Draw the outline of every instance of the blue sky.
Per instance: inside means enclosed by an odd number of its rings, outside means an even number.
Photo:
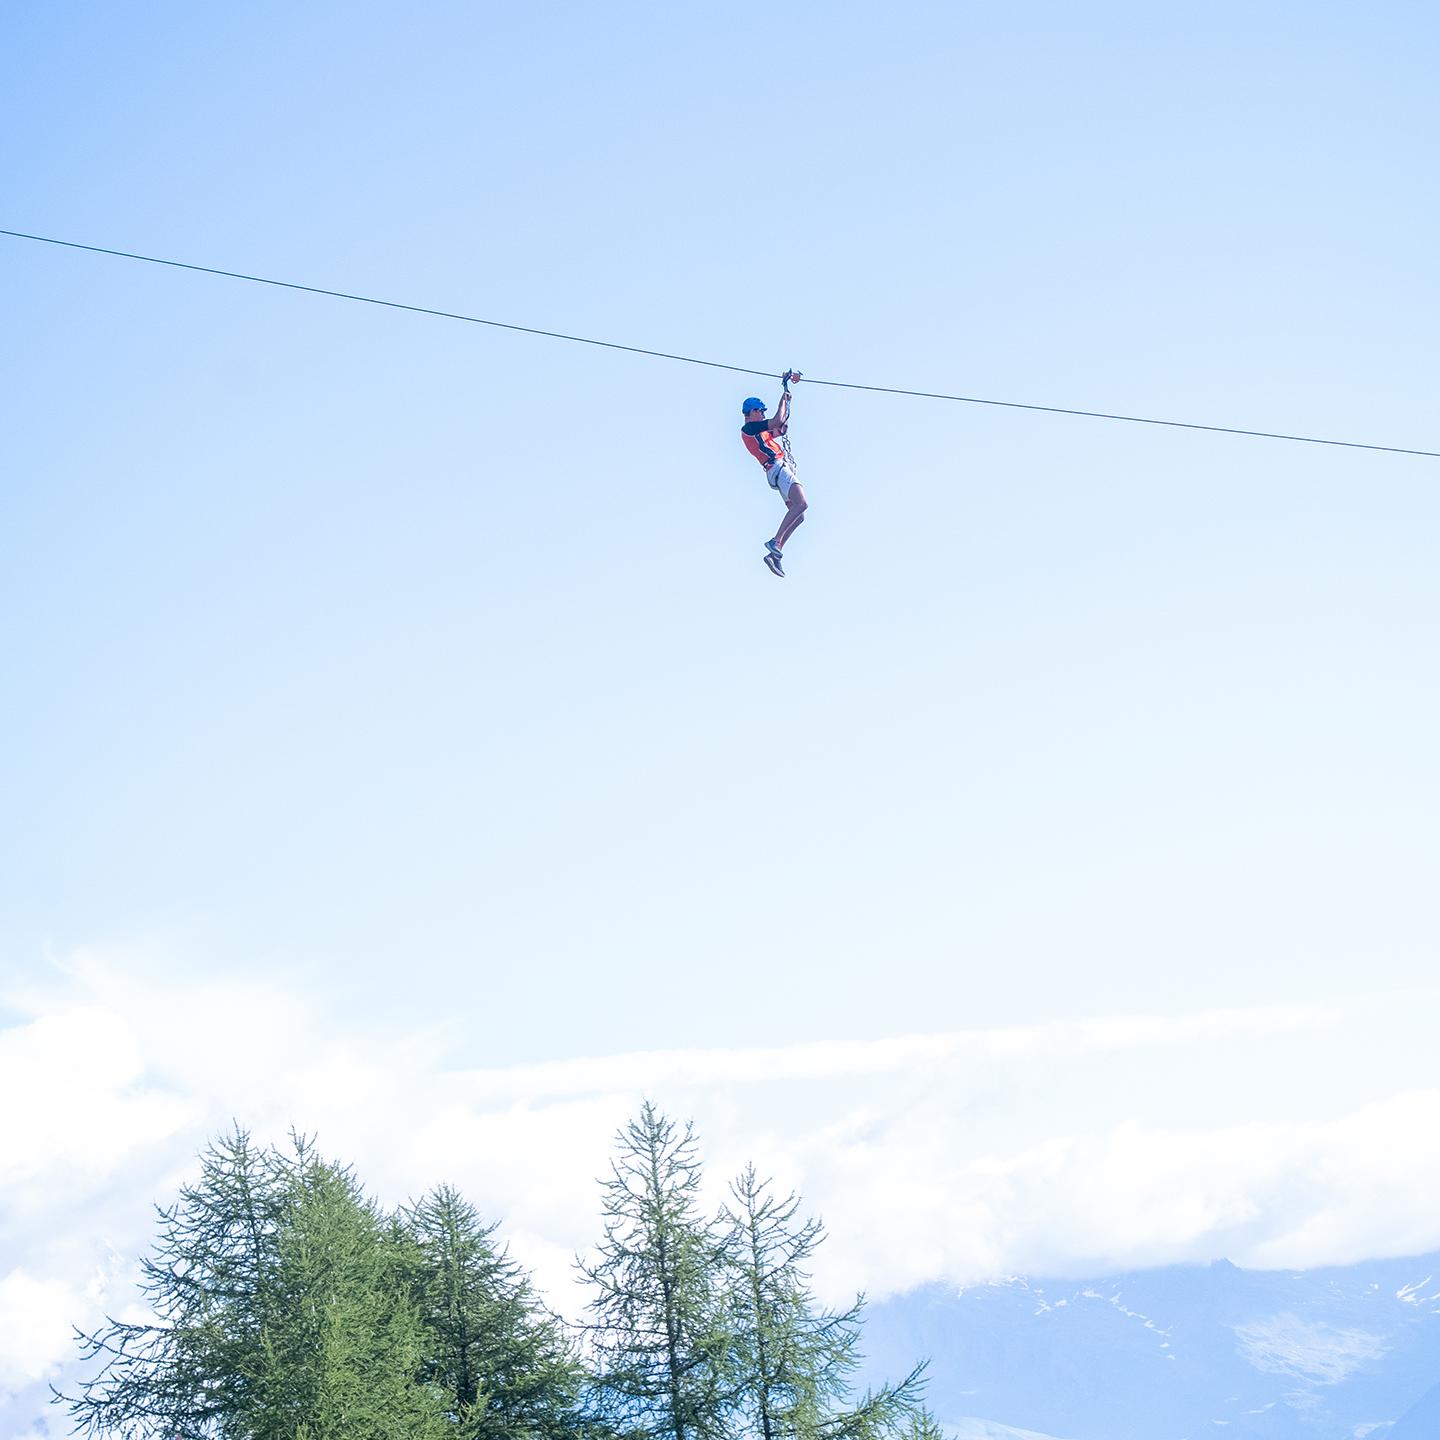
[[[50,1084],[34,1026],[70,1014],[134,1015],[93,977],[212,1025],[196,998],[233,984],[323,1020],[317,1051],[352,1034],[402,1048],[444,1020],[448,1065],[486,1069],[723,1046],[740,1050],[1322,1004],[1411,1010],[1434,975],[1440,704],[1433,663],[1440,462],[800,386],[793,438],[813,507],[777,584],[759,563],[778,508],[736,434],[749,378],[0,238],[0,379],[7,402],[0,470],[0,620],[7,693],[0,920],[9,1036],[39,1094]],[[1435,13],[1426,5],[806,5],[743,14],[717,7],[250,6],[8,6],[0,29],[0,226],[776,371],[1436,450]],[[169,1141],[251,1103],[244,1076],[175,1069],[156,1038],[124,1087],[192,1085]],[[1379,1061],[1385,1026],[1357,1021],[1355,1067],[1386,1079],[1366,1103],[1435,1087],[1423,1056]],[[1310,1050],[1288,1124],[1338,1124],[1347,1104]],[[1239,1124],[1239,1102],[1207,1116],[1202,1064],[1186,1084],[1186,1124]],[[1131,1122],[1121,1091],[1099,1087],[1093,1127]],[[116,1216],[159,1179],[142,1165]]]

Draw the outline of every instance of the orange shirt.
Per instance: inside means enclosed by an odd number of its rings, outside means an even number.
[[[786,427],[782,426],[772,430],[770,420],[746,423],[742,428],[742,439],[747,449],[767,472],[777,463],[785,459],[781,438],[785,432]]]

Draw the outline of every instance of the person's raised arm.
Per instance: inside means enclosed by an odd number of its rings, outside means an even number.
[[[792,381],[800,379],[799,372],[787,371],[784,377],[784,386],[774,419],[777,430],[783,430],[788,424],[791,398],[790,385]]]

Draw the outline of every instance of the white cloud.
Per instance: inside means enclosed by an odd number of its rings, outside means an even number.
[[[180,1127],[186,1117],[184,1102],[157,1092],[146,1080],[146,1060],[137,1036],[122,1018],[93,1005],[63,1013],[38,1017],[31,1025],[0,1032],[0,1093],[21,1099],[0,1111],[0,1185],[12,1187],[65,1166],[100,1172],[112,1167],[132,1146],[148,1144]]]
[[[84,1295],[63,1279],[37,1279],[19,1268],[0,1278],[0,1392],[12,1391],[45,1378],[69,1351],[72,1323],[88,1309]]]
[[[941,1103],[852,1140],[834,1133],[810,1142],[807,1194],[822,1195],[832,1231],[852,1238],[837,1248],[849,1286],[884,1295],[941,1276],[961,1281],[999,1273],[1061,1273],[1225,1258],[1260,1267],[1297,1267],[1424,1250],[1440,1244],[1440,1223],[1426,1208],[1440,1185],[1440,1090],[1398,1096],[1332,1120],[1289,1125],[1249,1123],[1185,1131],[1123,1121],[1083,1134],[1056,1137],[1022,1149],[978,1154],[966,1147],[964,1125],[951,1123]],[[857,1236],[875,1237],[871,1249],[854,1243]],[[1388,1158],[1384,1168],[1369,1164],[1371,1154]]]
[[[1185,1017],[1126,1016],[984,1031],[932,1034],[842,1043],[809,1043],[773,1048],[670,1050],[471,1072],[467,1078],[468,1095],[477,1102],[522,1098],[530,1100],[661,1086],[695,1087],[739,1083],[775,1083],[913,1072],[963,1060],[980,1063],[1157,1049],[1225,1036],[1274,1034],[1333,1027],[1341,1022],[1343,1010],[1331,1004],[1220,1011]]]

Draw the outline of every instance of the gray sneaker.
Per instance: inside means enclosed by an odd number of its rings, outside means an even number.
[[[766,565],[776,576],[783,578],[784,572],[781,563],[780,551],[769,548],[763,558]]]

